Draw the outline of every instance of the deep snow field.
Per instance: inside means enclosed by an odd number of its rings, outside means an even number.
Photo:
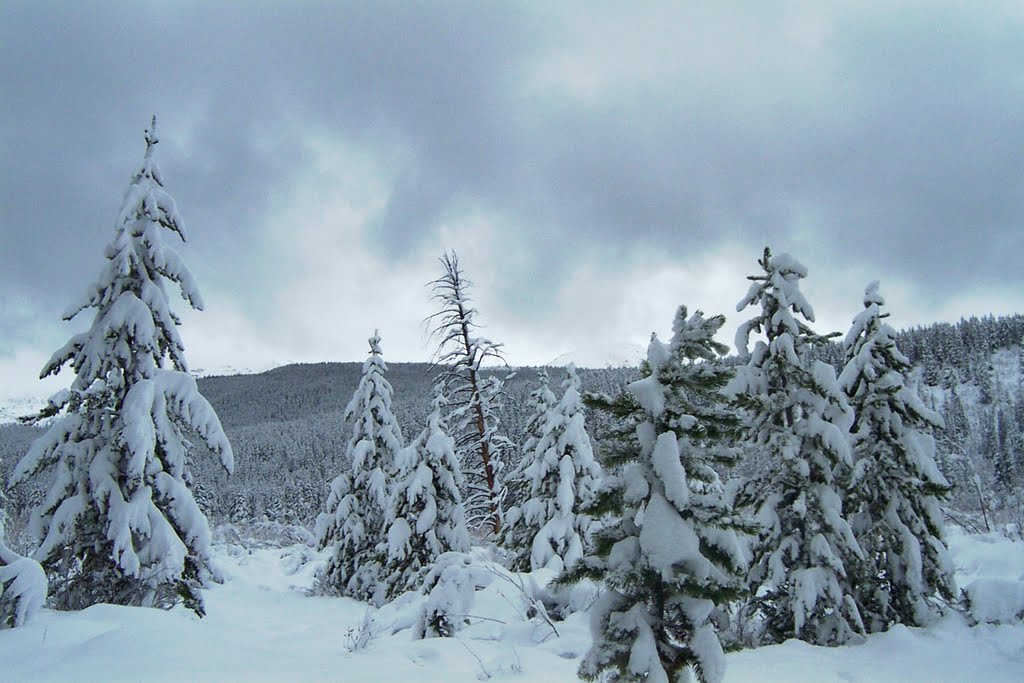
[[[491,585],[477,592],[469,624],[454,637],[412,641],[410,627],[425,599],[409,594],[376,612],[351,599],[307,596],[319,559],[302,543],[281,547],[223,539],[214,547],[225,581],[206,592],[208,616],[201,620],[181,607],[171,611],[98,605],[74,614],[43,610],[27,627],[0,632],[0,681],[352,681],[444,682],[502,680],[530,683],[576,680],[576,669],[591,640],[585,613],[551,625],[536,617],[528,620],[526,591],[531,580],[543,583],[550,575],[511,575],[487,561],[483,550],[476,553]],[[1024,678],[1024,625],[1014,615],[1024,608],[1024,542],[1012,542],[998,535],[970,536],[955,528],[948,533],[960,587],[974,585],[976,614],[1008,623],[983,623],[971,628],[962,614],[952,614],[928,629],[895,628],[860,645],[840,648],[814,647],[798,641],[729,654],[726,682],[773,681],[792,683],[1023,682]]]

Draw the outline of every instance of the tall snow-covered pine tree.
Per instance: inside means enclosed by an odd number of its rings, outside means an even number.
[[[749,277],[753,284],[736,308],[758,307],[757,315],[739,327],[736,336],[737,351],[748,361],[738,371],[728,390],[747,412],[749,439],[767,449],[775,464],[765,477],[747,488],[747,502],[753,503],[763,530],[750,573],[751,592],[757,594],[755,604],[765,617],[765,638],[774,643],[793,637],[821,645],[843,644],[864,630],[851,587],[854,577],[849,573],[863,554],[843,513],[841,487],[833,473],[852,464],[847,434],[854,416],[830,366],[820,361],[809,361],[810,346],[827,338],[814,333],[804,321],[814,322],[814,312],[800,291],[799,283],[808,270],[787,253],[773,257],[767,247],[760,262],[764,274]],[[751,332],[763,333],[766,339],[757,341],[751,353],[749,346]]]
[[[384,585],[384,599],[391,599],[406,591],[419,589],[424,575],[438,557],[447,552],[467,553],[470,547],[461,494],[462,474],[454,449],[454,441],[447,433],[443,412],[446,400],[438,388],[427,424],[418,437],[399,453],[399,468],[390,502],[387,542],[378,549],[383,567],[381,580]]]
[[[538,372],[538,386],[528,395],[526,403],[528,415],[523,426],[522,442],[519,449],[519,460],[516,465],[508,474],[506,479],[507,495],[506,528],[502,536],[502,544],[508,547],[523,547],[524,541],[516,535],[524,528],[516,524],[521,513],[520,505],[529,497],[530,485],[525,477],[524,470],[531,464],[536,447],[543,434],[544,425],[550,411],[559,402],[550,386],[550,378],[547,368],[541,368]]]
[[[173,200],[167,193],[153,155],[157,143],[155,117],[145,136],[146,149],[142,165],[132,178],[117,218],[114,239],[105,249],[106,264],[82,300],[63,315],[67,321],[88,308],[96,311],[88,331],[74,336],[45,365],[41,377],[57,373],[68,363],[77,375],[68,389],[55,395],[39,417],[58,416],[20,462],[11,478],[14,484],[52,465],[55,477],[45,500],[34,512],[33,525],[41,542],[36,554],[49,574],[53,603],[61,609],[80,609],[99,602],[167,607],[181,601],[202,616],[203,606],[199,588],[211,577],[210,530],[190,490],[187,434],[197,434],[218,457],[228,473],[233,469],[233,452],[215,413],[188,372],[176,315],[170,310],[165,280],[179,287],[183,298],[196,310],[203,306],[194,278],[176,251],[162,244],[165,230],[184,240],[184,225]]]
[[[705,318],[700,311],[690,316],[681,306],[675,319],[673,341],[667,346],[653,336],[641,380],[634,382],[617,398],[589,395],[590,403],[617,416],[623,422],[614,446],[602,455],[608,470],[591,513],[612,514],[614,521],[597,532],[593,551],[563,577],[565,583],[584,576],[603,581],[606,590],[591,612],[594,644],[582,662],[579,675],[592,680],[605,675],[620,681],[684,681],[691,669],[703,683],[721,682],[726,661],[718,637],[708,618],[714,608],[743,594],[745,563],[736,532],[746,525],[729,510],[713,462],[733,459],[733,452],[721,443],[737,427],[737,418],[720,393],[732,373],[717,361],[727,348],[712,339],[725,320],[721,315]]]
[[[854,590],[867,631],[881,631],[896,623],[914,626],[926,625],[940,610],[939,598],[951,601],[955,596],[952,562],[943,539],[942,513],[939,504],[951,489],[934,461],[934,444],[927,430],[944,426],[940,416],[925,406],[906,378],[912,363],[896,346],[895,331],[883,321],[888,314],[880,313],[884,300],[875,281],[865,291],[864,310],[856,316],[845,341],[846,364],[839,380],[857,416],[852,430],[855,462],[848,500],[848,516],[865,556]]]
[[[529,462],[521,472],[527,492],[526,499],[518,508],[514,523],[510,521],[507,530],[506,546],[517,552],[515,567],[524,570],[536,570],[546,566],[557,572],[576,563],[582,556],[592,523],[591,517],[582,511],[592,503],[601,477],[601,470],[594,457],[590,440],[586,430],[579,380],[574,365],[568,365],[562,387],[563,397],[550,407],[541,423],[541,434],[531,452],[525,455]]]
[[[350,432],[345,454],[349,469],[338,475],[331,484],[325,512],[318,516],[317,531],[320,549],[330,548],[328,561],[317,577],[317,589],[320,593],[341,595],[376,602],[381,602],[381,565],[377,551],[378,545],[383,543],[390,501],[390,486],[395,474],[398,455],[404,446],[401,430],[392,410],[392,387],[385,377],[387,367],[382,357],[380,335],[376,331],[369,341],[370,355],[364,363],[360,382],[344,412],[344,421]]]

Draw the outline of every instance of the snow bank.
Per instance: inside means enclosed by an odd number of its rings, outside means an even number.
[[[984,681],[988,683],[1018,683],[1024,679],[1024,662],[1022,658],[1023,629],[1019,627],[969,627],[959,615],[951,615],[928,629],[913,629],[900,625],[884,633],[871,635],[863,645],[832,648],[816,647],[797,640],[727,655],[728,666],[726,682],[783,681],[787,683],[963,683]]]
[[[959,586],[969,585],[974,579],[981,578],[1005,579],[1012,581],[1024,581],[1024,541],[1012,541],[997,533],[968,535],[961,527],[946,527],[946,540],[954,559]]]
[[[999,579],[977,579],[963,590],[970,615],[979,623],[1000,624],[1009,624],[1024,620],[1024,582]]]
[[[413,640],[412,625],[427,598],[410,592],[378,611],[352,599],[308,596],[315,571],[325,558],[302,543],[284,547],[247,547],[234,536],[229,542],[215,545],[215,556],[228,581],[204,592],[209,615],[201,620],[181,606],[170,611],[98,605],[74,614],[43,610],[23,628],[0,631],[0,679],[21,682],[84,680],[125,681],[346,681],[463,683],[489,679],[534,683],[577,680],[576,671],[591,642],[587,613],[579,613],[549,624],[530,607],[552,575],[549,571],[509,575],[478,548],[471,555],[476,571],[493,570],[485,588],[474,589],[468,622],[454,637]],[[1024,624],[982,624],[973,628],[957,613],[926,629],[895,628],[854,647],[820,648],[796,641],[726,655],[725,682],[784,681],[791,683],[883,683],[984,681],[994,683],[1018,683],[1024,679]],[[996,536],[967,536],[955,528],[948,534],[960,584],[985,588],[985,581],[1000,580],[1019,588],[1024,570],[1024,544]],[[361,647],[349,647],[361,633],[366,636]],[[1008,590],[1006,583],[986,586]],[[297,555],[307,559],[296,566]]]
[[[979,623],[996,624],[1020,624],[1024,618],[1024,542],[1010,540],[997,533],[969,535],[961,527],[947,528],[947,542],[954,557],[959,585],[964,586],[965,605],[971,617]]]

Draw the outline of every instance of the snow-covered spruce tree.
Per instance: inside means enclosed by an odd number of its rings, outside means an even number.
[[[89,330],[74,336],[45,365],[41,377],[57,373],[68,363],[77,375],[69,388],[53,397],[39,418],[58,416],[20,462],[12,476],[12,484],[52,466],[55,478],[45,500],[33,513],[33,527],[42,543],[35,554],[49,574],[53,604],[60,609],[80,609],[99,602],[167,607],[182,601],[200,616],[204,614],[199,588],[211,577],[210,530],[191,493],[186,434],[197,434],[219,458],[228,473],[233,469],[233,452],[215,413],[188,373],[176,315],[170,311],[164,279],[180,287],[181,294],[194,309],[203,308],[195,280],[177,253],[162,243],[164,229],[184,239],[184,227],[173,200],[165,190],[154,156],[156,118],[145,136],[146,153],[128,188],[117,219],[114,240],[105,248],[106,264],[82,300],[63,316],[68,321],[87,308],[96,310]]]
[[[46,575],[39,563],[16,553],[6,546],[4,494],[0,487],[0,629],[22,626],[40,609],[46,600],[48,588]]]
[[[439,556],[450,551],[464,553],[470,550],[470,541],[466,527],[461,493],[462,473],[454,451],[454,441],[447,433],[443,412],[446,401],[442,392],[437,389],[427,425],[416,439],[399,453],[399,469],[390,501],[387,543],[378,549],[382,566],[381,578],[384,599],[389,600],[406,591],[419,589],[424,575]]]
[[[473,308],[469,293],[472,283],[464,276],[455,253],[445,252],[440,260],[444,271],[441,277],[431,282],[433,300],[439,304],[440,310],[427,319],[432,326],[432,337],[439,343],[433,362],[443,369],[438,381],[443,388],[451,406],[448,419],[465,478],[465,505],[468,525],[472,528],[488,527],[496,535],[500,533],[503,523],[503,507],[506,490],[501,480],[506,454],[512,451],[513,445],[501,432],[496,410],[502,395],[502,380],[497,375],[480,373],[482,364],[488,361],[505,362],[500,345],[478,335],[477,309]]]
[[[743,595],[745,563],[736,533],[747,526],[729,510],[713,462],[733,460],[733,451],[721,444],[738,427],[737,417],[720,393],[732,373],[718,361],[727,348],[712,339],[724,322],[724,316],[705,318],[700,311],[690,316],[681,306],[675,320],[673,340],[667,347],[653,336],[641,378],[615,399],[588,394],[588,404],[616,415],[625,427],[602,455],[607,473],[590,514],[611,514],[615,520],[595,533],[594,548],[559,581],[567,584],[584,577],[602,581],[607,589],[591,613],[594,642],[578,673],[591,681],[606,675],[613,681],[687,681],[690,669],[705,683],[723,680],[725,656],[709,617],[714,607]]]
[[[523,522],[523,504],[530,498],[531,482],[525,471],[533,462],[536,447],[543,435],[543,429],[549,413],[559,401],[550,388],[550,378],[547,368],[541,368],[538,372],[538,385],[529,395],[526,402],[529,415],[524,423],[518,461],[507,476],[505,483],[507,492],[504,519],[505,523],[501,535],[501,545],[512,553],[511,561],[514,568],[521,571],[529,569],[530,548],[536,531]]]
[[[591,518],[581,510],[592,504],[601,476],[601,470],[594,457],[590,440],[586,430],[579,380],[574,365],[568,365],[562,386],[563,396],[549,411],[543,423],[542,434],[531,453],[527,454],[529,462],[522,474],[530,489],[514,524],[509,524],[507,542],[524,541],[522,546],[511,548],[517,552],[514,567],[521,570],[535,570],[546,567],[558,572],[573,565],[581,558],[592,524]]]
[[[737,350],[746,361],[727,390],[747,413],[749,440],[764,447],[776,463],[764,477],[748,486],[739,500],[753,505],[764,531],[756,548],[749,578],[755,606],[765,617],[765,638],[772,643],[794,637],[819,645],[843,644],[864,630],[852,590],[851,561],[863,556],[844,514],[840,488],[834,474],[838,468],[852,464],[847,433],[854,417],[831,366],[807,360],[811,345],[827,338],[815,334],[801,318],[813,323],[814,313],[800,291],[798,282],[807,274],[806,268],[786,253],[773,257],[767,247],[760,262],[765,273],[749,277],[753,284],[736,309],[758,306],[758,315],[740,326],[736,335]],[[751,353],[749,346],[751,332],[764,333],[766,341],[758,341]]]
[[[325,512],[317,517],[317,534],[320,549],[331,549],[328,561],[316,579],[318,592],[380,603],[381,566],[376,548],[383,542],[390,501],[390,486],[395,473],[398,454],[404,446],[401,430],[392,410],[392,387],[385,377],[387,367],[382,357],[379,335],[376,331],[369,341],[370,355],[364,363],[361,380],[344,412],[344,421],[351,434],[344,455],[351,468],[336,477],[331,484]]]
[[[879,312],[884,302],[875,281],[865,291],[864,310],[856,316],[845,341],[847,363],[839,379],[857,416],[852,430],[855,463],[847,501],[848,515],[865,557],[853,590],[867,631],[881,631],[896,623],[918,626],[928,623],[939,611],[937,596],[951,601],[955,595],[952,563],[943,538],[942,514],[938,504],[951,489],[934,461],[934,444],[927,430],[944,426],[941,417],[926,407],[906,379],[912,363],[896,346],[894,330],[882,320],[889,315]]]
[[[528,416],[523,426],[522,442],[519,449],[519,461],[506,477],[507,496],[506,527],[502,543],[508,547],[523,547],[521,540],[516,541],[516,532],[511,528],[517,526],[517,520],[521,512],[520,506],[529,497],[530,485],[524,474],[524,469],[531,464],[533,454],[539,441],[543,435],[543,428],[549,412],[559,401],[550,388],[550,379],[547,368],[541,368],[538,372],[538,385],[528,396],[526,402]],[[517,530],[522,532],[522,526]]]
[[[558,402],[558,398],[551,389],[548,368],[541,368],[538,372],[538,385],[530,394],[527,399],[527,405],[531,413],[524,424],[523,433],[524,440],[521,449],[523,454],[532,454],[544,433],[544,428],[550,411]]]

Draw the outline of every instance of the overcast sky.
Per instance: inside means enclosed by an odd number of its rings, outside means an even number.
[[[373,328],[381,329],[386,360],[419,361],[430,357],[421,322],[431,311],[426,283],[438,275],[442,249],[456,248],[474,291],[487,336],[504,343],[512,364],[541,364],[569,351],[585,362],[644,345],[653,329],[668,337],[676,305],[727,315],[729,332],[751,312],[735,312],[764,245],[793,254],[810,269],[803,289],[817,312],[819,331],[846,330],[869,280],[880,278],[896,327],[1024,309],[1024,12],[1021,2],[508,2],[164,2],[80,3],[6,0],[0,11],[0,396],[38,393],[41,364],[90,316],[69,324],[59,318],[100,270],[123,192],[144,151],[143,130],[154,112],[160,118],[157,160],[190,232],[180,251],[201,284],[207,311],[184,316],[183,336],[192,368],[261,368],[293,361],[362,360]]]

